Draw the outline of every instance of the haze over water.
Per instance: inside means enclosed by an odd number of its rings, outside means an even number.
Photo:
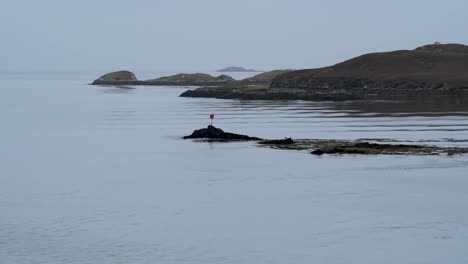
[[[306,152],[274,150],[258,147],[253,143],[207,143],[179,139],[208,124],[208,114],[215,112],[215,125],[228,131],[266,138],[382,139],[421,144],[468,146],[468,107],[463,98],[421,105],[398,102],[343,103],[297,101],[281,102],[184,98],[177,97],[187,88],[159,87],[114,88],[86,85],[100,74],[0,74],[0,119],[2,123],[0,133],[0,263],[6,263],[295,263],[468,263],[468,217],[468,156],[312,156]]]

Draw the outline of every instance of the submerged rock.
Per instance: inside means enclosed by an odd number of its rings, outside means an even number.
[[[228,140],[261,140],[260,138],[247,136],[247,135],[236,134],[227,132],[225,132],[221,129],[215,127],[211,125],[210,125],[206,128],[196,130],[189,136],[184,136],[183,139],[207,139]]]

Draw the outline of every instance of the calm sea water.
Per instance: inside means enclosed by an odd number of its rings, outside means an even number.
[[[384,102],[362,103],[274,102],[181,98],[177,96],[187,88],[161,87],[113,88],[86,85],[99,74],[1,74],[0,82],[0,264],[40,263],[274,263],[468,263],[468,156],[312,156],[305,152],[275,150],[256,147],[254,143],[204,143],[180,140],[180,137],[207,125],[209,112],[216,113],[215,125],[229,131],[267,138],[317,138],[350,139],[364,138],[421,141],[437,145],[468,146],[468,105],[460,98],[427,104]]]

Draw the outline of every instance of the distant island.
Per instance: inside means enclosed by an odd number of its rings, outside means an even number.
[[[291,71],[289,70],[275,70],[277,71],[264,72],[242,80],[236,80],[228,75],[213,76],[208,74],[200,73],[183,73],[146,80],[138,80],[135,74],[129,71],[117,71],[106,74],[100,77],[91,83],[93,85],[141,85],[164,86],[209,86],[214,87],[225,85],[269,85],[276,76]]]
[[[252,69],[248,69],[241,67],[232,66],[230,67],[225,68],[218,70],[216,71],[218,72],[259,72],[259,71]]]
[[[91,84],[112,84],[115,82],[129,82],[138,81],[136,75],[132,72],[124,70],[121,71],[111,72],[100,77]]]

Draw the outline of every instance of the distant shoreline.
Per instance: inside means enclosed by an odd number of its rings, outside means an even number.
[[[403,98],[429,96],[466,96],[468,92],[468,46],[457,44],[444,44],[436,43],[411,50],[404,50],[365,54],[332,66],[314,69],[296,70],[279,70],[266,72],[241,80],[236,80],[227,75],[213,76],[201,73],[189,74],[183,73],[151,80],[142,81],[137,79],[133,73],[126,71],[115,72],[104,75],[91,84],[120,85],[186,86],[196,86],[201,88],[184,92],[181,97],[198,97],[232,99],[276,100],[295,100],[332,101],[378,99],[382,99],[399,97]],[[240,67],[230,67],[221,70],[232,70],[251,71]]]

